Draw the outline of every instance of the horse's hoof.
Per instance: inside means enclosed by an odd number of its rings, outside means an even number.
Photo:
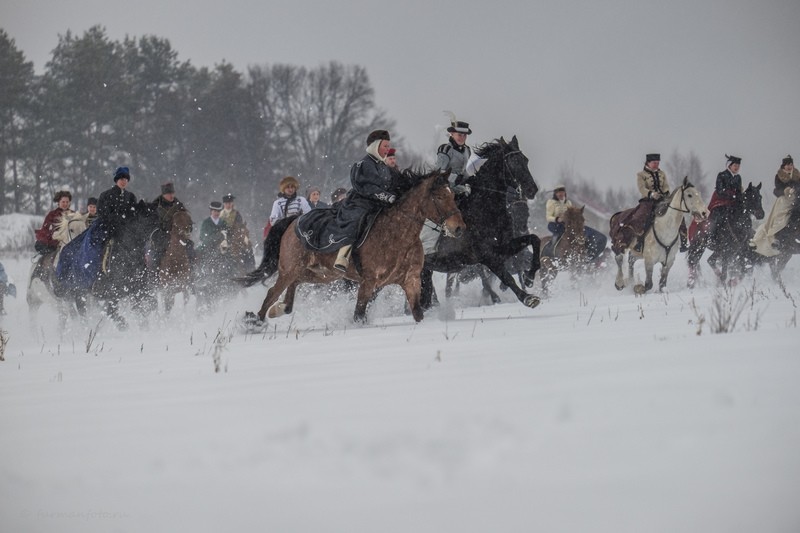
[[[623,290],[625,287],[625,285],[623,283],[622,285],[615,283],[615,288],[619,291]]]
[[[523,301],[524,305],[530,308],[534,308],[538,306],[541,302],[540,298],[534,295],[528,295]]]
[[[246,332],[251,333],[263,331],[266,326],[266,322],[259,319],[257,315],[253,312],[247,311],[241,321],[242,329]]]
[[[637,295],[642,295],[646,293],[647,291],[645,285],[641,284],[636,284],[634,287],[634,293]]]
[[[270,307],[267,314],[268,318],[272,318],[273,319],[285,315],[286,304],[282,302],[277,302]]]

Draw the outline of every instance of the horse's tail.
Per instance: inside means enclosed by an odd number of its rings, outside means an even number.
[[[271,228],[264,241],[264,247],[262,260],[259,266],[255,270],[240,277],[234,279],[245,287],[249,287],[273,275],[278,269],[281,241],[284,234],[290,225],[299,215],[293,215],[277,221]]]

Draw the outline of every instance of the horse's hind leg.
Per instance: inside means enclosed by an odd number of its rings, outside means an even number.
[[[286,288],[294,282],[294,279],[290,282],[287,275],[282,272],[279,272],[278,278],[273,286],[269,289],[260,309],[258,315],[259,320],[264,321],[270,308],[275,303]]]
[[[484,295],[488,296],[493,304],[498,304],[502,301],[493,289],[491,285],[491,278],[489,274],[484,267],[480,267],[479,276],[481,280],[482,284],[482,288]]]
[[[290,285],[286,290],[283,301],[279,301],[269,307],[268,314],[268,318],[276,318],[285,314],[290,314],[293,310],[293,305],[297,288],[300,283],[296,281]]]

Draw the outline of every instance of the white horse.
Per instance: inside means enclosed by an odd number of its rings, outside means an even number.
[[[69,212],[62,215],[57,223],[53,232],[53,239],[59,243],[55,254],[40,257],[30,274],[26,299],[30,310],[35,311],[46,301],[55,299],[53,287],[53,278],[62,248],[87,228],[87,215],[76,212]]]
[[[698,190],[685,177],[681,186],[674,190],[667,200],[657,206],[653,225],[645,234],[642,252],[636,252],[633,247],[636,239],[628,245],[627,249],[616,256],[618,271],[614,286],[621,291],[626,285],[626,279],[623,272],[623,260],[626,250],[628,254],[628,278],[633,279],[635,261],[643,257],[645,263],[645,283],[634,285],[634,293],[642,294],[653,288],[652,278],[654,265],[658,263],[662,264],[660,275],[659,292],[665,288],[668,275],[679,249],[679,228],[685,214],[689,214],[697,221],[705,220],[709,213]]]

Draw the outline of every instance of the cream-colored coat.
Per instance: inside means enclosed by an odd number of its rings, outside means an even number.
[[[556,218],[562,216],[567,209],[567,208],[573,206],[570,200],[566,199],[562,202],[556,199],[552,198],[546,202],[546,218],[547,222],[556,222]]]
[[[768,216],[758,229],[750,244],[755,247],[756,252],[766,257],[772,257],[777,255],[781,252],[771,246],[775,241],[775,234],[785,228],[797,199],[795,192],[795,188],[791,186],[800,182],[800,173],[795,169],[791,174],[779,170],[776,181],[790,185],[783,190],[783,194],[776,199]]]
[[[642,198],[650,198],[652,192],[659,192],[663,198],[669,195],[670,187],[665,172],[660,169],[657,172],[659,184],[659,188],[656,188],[654,179],[650,172],[646,170],[643,170],[637,173],[637,185]]]

